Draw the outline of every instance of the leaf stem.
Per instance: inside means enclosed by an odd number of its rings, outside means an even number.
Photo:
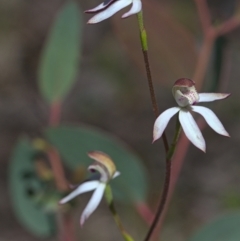
[[[60,156],[58,152],[55,148],[51,147],[52,148],[48,148],[47,153],[52,170],[54,174],[56,186],[59,191],[67,191],[69,190],[67,182],[65,176],[64,170],[62,165]]]
[[[174,137],[171,145],[169,150],[168,151],[166,159],[166,166],[164,186],[162,193],[160,202],[156,213],[153,221],[144,240],[144,241],[148,241],[153,233],[155,228],[156,228],[158,221],[161,216],[162,212],[163,213],[169,190],[171,177],[171,160],[175,151],[178,140],[181,130],[181,126],[178,118],[177,117],[176,127]]]
[[[51,103],[50,108],[49,122],[49,126],[55,126],[59,125],[61,117],[61,113],[62,103],[60,101],[56,101],[56,102]]]
[[[122,235],[125,241],[134,241],[134,240],[126,231],[123,226],[119,216],[117,212],[114,204],[112,192],[111,188],[109,184],[107,184],[105,191],[105,198],[108,204],[110,210],[112,214],[116,224]]]

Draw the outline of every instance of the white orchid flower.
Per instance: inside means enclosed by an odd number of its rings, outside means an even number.
[[[196,103],[203,102],[209,102],[213,101],[227,98],[230,94],[220,93],[200,93],[198,94],[195,88],[195,83],[189,79],[183,78],[177,80],[174,85],[172,91],[175,99],[179,107],[173,107],[168,109],[158,116],[154,124],[153,137],[153,141],[155,141],[161,137],[168,123],[175,113],[179,113],[179,120],[183,130],[187,138],[198,148],[205,152],[206,148],[205,141],[200,130],[192,116],[190,111],[196,112],[203,116],[207,123],[213,130],[219,134],[230,137],[229,135],[216,115],[208,108],[201,106],[195,106]]]
[[[130,10],[126,13],[122,15],[122,18],[125,18],[137,13],[141,11],[142,7],[142,5],[141,0],[105,0],[105,1],[96,7],[92,9],[84,11],[86,12],[84,13],[98,13],[87,22],[90,24],[94,24],[102,21],[108,18],[109,18],[122,9],[126,7],[131,4],[132,4],[132,6]]]
[[[116,170],[116,169],[115,165],[109,156],[104,153],[97,151],[93,151],[95,152],[90,152],[89,151],[88,156],[96,161],[96,162],[89,166],[88,169],[89,170],[93,172],[98,171],[100,174],[100,179],[98,180],[89,180],[84,182],[75,189],[75,190],[65,197],[58,203],[63,204],[64,204],[79,195],[83,193],[95,190],[90,200],[84,210],[81,216],[80,221],[80,225],[82,226],[86,220],[95,210],[99,204],[104,194],[105,189],[108,182],[112,179],[116,177],[121,174]]]

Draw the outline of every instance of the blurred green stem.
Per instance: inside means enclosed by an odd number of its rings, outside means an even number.
[[[109,184],[107,184],[105,191],[105,197],[107,201],[109,208],[112,214],[116,224],[122,235],[125,241],[134,241],[134,239],[127,233],[122,224],[119,216],[115,208],[114,201],[113,202],[113,197],[111,188]]]
[[[168,151],[166,159],[166,171],[165,176],[164,187],[162,193],[160,202],[153,221],[144,240],[144,241],[148,241],[151,237],[157,225],[159,219],[164,210],[164,208],[167,198],[169,190],[170,185],[171,173],[171,160],[175,151],[176,147],[179,137],[181,130],[181,126],[178,118],[177,117],[176,127],[174,137],[171,145]]]
[[[157,104],[156,97],[153,84],[150,66],[148,55],[148,50],[147,33],[144,26],[143,17],[143,13],[141,10],[137,15],[140,34],[140,38],[142,50],[145,66],[148,83],[151,98],[152,106],[155,117],[158,117],[159,113],[158,105]],[[166,154],[168,151],[169,147],[167,139],[165,132],[164,132],[162,136],[163,141]]]

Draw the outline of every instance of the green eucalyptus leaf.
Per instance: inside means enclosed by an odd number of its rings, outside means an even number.
[[[52,27],[45,46],[41,60],[39,72],[39,84],[41,92],[44,98],[50,103],[61,101],[66,95],[72,86],[75,80],[76,75],[79,67],[78,66],[80,56],[81,34],[80,36],[81,26],[81,17],[78,8],[77,4],[70,1],[63,7]]]
[[[58,149],[66,165],[72,170],[77,169],[81,164],[87,168],[92,162],[92,160],[87,156],[87,152],[95,150],[104,152],[110,156],[116,164],[117,170],[121,172],[120,176],[111,181],[114,197],[127,202],[137,202],[145,200],[147,191],[147,180],[145,170],[139,157],[134,153],[124,144],[111,135],[92,127],[83,126],[79,127],[69,126],[61,126],[53,128],[48,128],[45,133],[45,135],[49,142]]]
[[[33,159],[36,152],[33,148],[28,140],[24,138],[25,139],[20,139],[15,148],[10,162],[9,173],[10,193],[14,211],[17,217],[20,222],[24,227],[35,235],[41,237],[47,237],[54,234],[55,228],[55,223],[53,215],[43,211],[37,200],[38,196],[33,194],[40,193],[42,189],[42,185],[38,178],[36,177],[35,172],[34,163]]]
[[[221,217],[206,225],[202,228],[187,241],[239,241],[240,239],[240,212],[238,211],[233,213],[227,214]]]

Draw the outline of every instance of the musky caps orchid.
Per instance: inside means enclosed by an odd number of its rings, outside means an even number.
[[[102,21],[108,18],[109,18],[122,9],[126,7],[131,4],[132,4],[132,6],[130,10],[126,13],[122,15],[122,18],[124,18],[128,17],[141,11],[142,7],[142,5],[141,0],[105,0],[105,1],[96,7],[92,9],[84,11],[86,12],[84,13],[96,13],[96,15],[89,20],[88,23],[90,24],[94,24]]]
[[[63,204],[69,201],[79,195],[83,193],[95,190],[90,200],[84,210],[81,216],[80,221],[80,225],[82,226],[86,220],[95,210],[99,204],[103,196],[107,183],[112,179],[116,177],[121,174],[116,170],[116,169],[115,165],[109,156],[104,153],[97,151],[87,153],[89,157],[95,160],[95,163],[94,163],[88,167],[88,170],[92,172],[98,171],[100,173],[100,177],[99,180],[88,180],[84,182],[80,185],[72,192],[61,200],[60,200],[59,204]]]
[[[229,135],[216,115],[208,108],[200,106],[195,106],[196,103],[203,102],[209,102],[223,99],[227,98],[230,94],[220,93],[200,93],[198,94],[195,88],[195,84],[192,80],[185,78],[181,78],[176,81],[172,89],[173,95],[179,107],[173,107],[168,109],[158,116],[154,124],[153,137],[153,141],[155,141],[161,137],[166,127],[172,116],[179,112],[179,120],[184,132],[187,137],[194,145],[200,149],[205,152],[206,148],[205,141],[200,130],[192,116],[190,110],[196,112],[202,115],[210,127],[217,133],[225,136],[229,136]]]

